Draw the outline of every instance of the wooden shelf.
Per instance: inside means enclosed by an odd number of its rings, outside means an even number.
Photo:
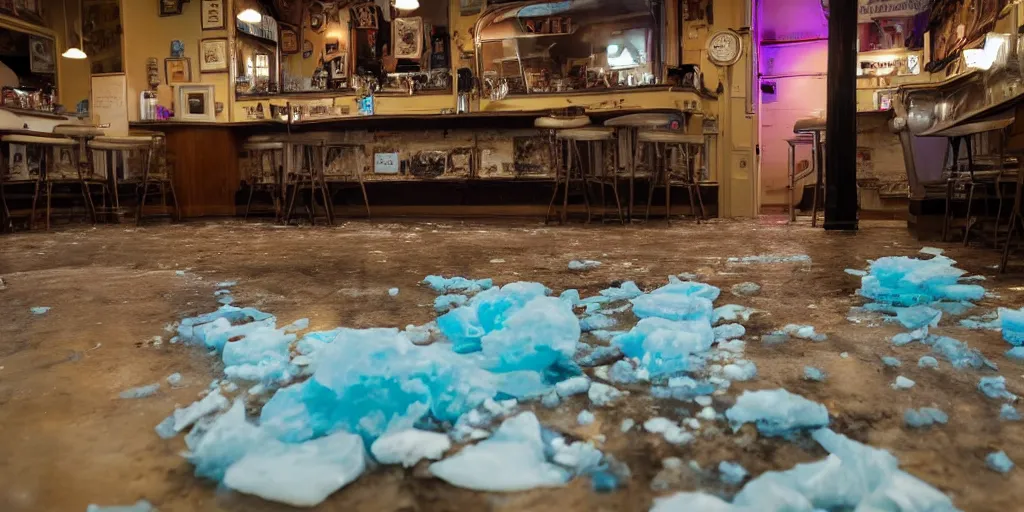
[[[53,113],[28,109],[14,108],[12,107],[0,106],[0,110],[7,111],[21,116],[34,117],[46,119],[67,120],[71,118],[66,115],[55,114]]]

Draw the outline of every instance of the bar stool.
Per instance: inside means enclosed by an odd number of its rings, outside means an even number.
[[[285,162],[285,192],[291,194],[288,203],[284,218],[285,225],[290,223],[297,197],[304,188],[310,189],[309,201],[305,204],[311,225],[315,225],[316,215],[316,195],[319,191],[324,203],[325,216],[328,225],[333,225],[334,220],[331,202],[324,177],[325,155],[325,139],[312,133],[302,135],[289,135],[286,139]]]
[[[800,119],[794,123],[794,134],[811,134],[812,138],[812,157],[816,171],[816,178],[812,204],[812,227],[816,227],[819,207],[823,205],[824,195],[824,146],[823,135],[826,129],[826,119],[821,117]]]
[[[250,166],[249,182],[250,188],[244,216],[247,220],[250,213],[254,193],[257,188],[268,189],[272,198],[275,220],[281,220],[283,212],[283,202],[281,168],[277,163],[284,161],[285,142],[278,140],[274,140],[265,136],[249,137],[243,146],[243,150],[247,152]],[[269,170],[266,164],[268,158],[270,163]]]
[[[77,163],[82,180],[88,189],[88,198],[92,209],[94,223],[99,212],[93,197],[92,186],[99,187],[101,203],[106,210],[106,197],[112,193],[104,176],[96,171],[89,163],[87,144],[90,139],[105,135],[105,130],[95,125],[69,124],[62,124],[54,127],[53,134],[70,137],[76,141],[78,146]]]
[[[1024,193],[1024,170],[1020,170],[1017,175],[1014,204],[1010,214],[1010,218],[1007,237],[1000,262],[999,271],[1001,274],[1006,272],[1010,253],[1013,247],[1016,236],[1018,232],[1024,234],[1024,208],[1022,204]]]
[[[118,216],[121,212],[118,185],[135,182],[137,202],[136,215],[136,224],[140,226],[149,192],[154,185],[159,189],[164,207],[169,192],[173,207],[172,219],[180,219],[180,213],[170,168],[167,161],[166,148],[163,135],[157,132],[146,132],[120,136],[102,136],[94,138],[87,143],[94,163],[96,150],[105,155],[105,164],[111,168],[107,174],[113,191],[113,210]],[[138,179],[132,175],[130,162],[136,158],[141,168],[141,175]],[[119,156],[124,156],[123,175],[119,180],[117,174],[117,164],[115,159]]]
[[[637,163],[639,159],[640,145],[637,140],[639,130],[646,128],[650,129],[671,127],[678,128],[683,119],[681,115],[668,113],[642,113],[638,114],[629,114],[609,119],[603,123],[605,127],[614,128],[619,145],[619,159],[623,160],[622,147],[626,147],[626,158],[616,166],[616,174],[623,163],[629,180],[629,200],[626,217],[632,220],[635,209],[635,183],[637,175]]]
[[[699,158],[703,149],[704,139],[702,135],[691,135],[667,130],[641,130],[638,134],[638,144],[647,143],[653,145],[652,161],[652,175],[649,183],[648,198],[644,222],[648,221],[655,189],[659,186],[665,187],[666,222],[671,224],[671,190],[673,186],[685,187],[688,193],[691,211],[699,224],[706,216],[698,181]],[[673,173],[673,159],[670,152],[674,148],[678,150],[682,158],[682,174]]]
[[[25,169],[28,174],[27,179],[21,181],[35,184],[29,223],[29,229],[33,229],[37,202],[41,193],[40,186],[41,179],[45,182],[46,205],[46,230],[50,229],[53,193],[53,184],[80,184],[84,206],[95,223],[95,214],[92,209],[88,191],[80,173],[76,171],[74,166],[76,143],[73,139],[65,137],[55,137],[31,135],[14,135],[3,136],[0,141],[9,144],[26,146],[26,152],[24,158]],[[42,152],[39,162],[39,168],[34,179],[29,165],[28,151],[33,148]],[[65,174],[64,169],[59,168],[62,150],[67,151],[69,169]],[[55,151],[57,155],[56,166],[50,161]],[[4,187],[0,183],[0,192]],[[4,200],[6,210],[6,197]],[[16,169],[11,169],[12,174]]]
[[[796,150],[798,146],[806,145],[812,147],[812,160],[814,139],[812,135],[808,134],[801,134],[796,137],[787,139],[788,149],[788,191],[789,195],[788,208],[790,223],[796,222],[796,199],[795,194],[797,183],[816,171],[813,163],[805,170],[797,174],[796,165]]]
[[[606,168],[598,171],[598,167],[605,167],[603,155],[598,162],[597,154],[601,149],[595,147],[614,140],[614,130],[610,128],[594,127],[585,127],[559,130],[555,134],[558,152],[562,153],[562,144],[565,144],[565,165],[556,167],[556,179],[555,186],[546,217],[546,222],[551,218],[559,192],[559,187],[563,188],[562,206],[559,217],[561,225],[565,223],[567,217],[569,190],[574,184],[581,185],[587,216],[587,224],[592,220],[592,212],[589,197],[589,185],[597,183],[603,188],[608,182],[605,178],[607,174]],[[620,222],[623,221],[620,201],[616,190],[615,195]],[[585,161],[579,147],[581,143],[586,148],[588,157]],[[602,220],[606,212],[602,211]]]
[[[350,176],[355,179],[361,192],[367,219],[371,218],[371,210],[363,174],[363,167],[360,162],[353,166],[350,173],[335,174],[330,172],[333,162],[328,160],[333,154],[341,154],[347,150],[351,151],[358,155],[363,154],[363,146],[358,144],[348,144],[332,142],[328,140],[325,144],[324,167],[324,178],[330,200],[331,207],[333,213],[333,194],[330,189],[331,183],[352,184]]]

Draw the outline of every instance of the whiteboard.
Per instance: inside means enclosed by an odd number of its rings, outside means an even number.
[[[107,135],[117,136],[129,134],[127,96],[127,82],[125,73],[92,75],[90,107],[93,124],[102,125],[109,123],[110,127],[105,130]]]

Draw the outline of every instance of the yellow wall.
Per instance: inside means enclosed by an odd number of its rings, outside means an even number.
[[[146,66],[147,58],[154,57],[158,59],[161,81],[158,91],[159,105],[170,107],[175,100],[173,89],[164,82],[164,59],[170,57],[171,41],[176,39],[185,42],[185,57],[191,58],[192,84],[211,84],[215,86],[215,101],[224,103],[224,111],[216,117],[218,122],[230,121],[230,97],[234,95],[228,73],[200,74],[198,55],[200,39],[207,38],[228,37],[228,30],[201,31],[200,2],[196,0],[183,4],[182,15],[162,17],[158,15],[158,1],[122,0],[122,13],[125,36],[125,68],[127,72],[129,121],[139,120],[139,99],[141,92],[149,88]],[[225,15],[230,22],[231,5],[229,1]]]
[[[63,0],[46,0],[43,4],[45,17],[44,22],[56,34],[56,56],[58,60],[58,90],[59,101],[69,111],[74,112],[78,102],[89,99],[90,93],[90,69],[91,63],[89,59],[80,60],[68,59],[59,56],[68,48],[67,39],[73,37],[78,33],[80,14],[79,10],[80,4],[76,1],[68,2],[65,12]],[[79,42],[76,37],[72,42],[74,46],[79,47]],[[65,17],[67,17],[68,32],[65,36]]]

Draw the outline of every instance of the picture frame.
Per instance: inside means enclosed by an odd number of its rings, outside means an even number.
[[[184,83],[190,83],[192,79],[191,63],[189,58],[164,58],[165,74],[165,80],[168,85],[174,85]]]
[[[215,85],[181,85],[176,87],[175,117],[179,121],[189,121],[216,122],[215,103]]]
[[[280,24],[280,29],[279,42],[281,53],[286,54],[292,54],[299,53],[300,49],[300,39],[299,28],[288,25]]]
[[[54,74],[56,69],[54,46],[54,40],[43,37],[29,36],[29,50],[30,70],[32,73],[49,74]]]
[[[181,0],[158,0],[158,8],[159,16],[164,17],[168,16],[181,15],[182,13],[182,4]]]
[[[201,0],[201,29],[205,31],[210,30],[223,30],[227,28],[225,13],[225,6],[226,0]]]
[[[312,57],[313,53],[313,47],[312,42],[308,40],[304,40],[302,48],[302,55],[303,59],[307,59]]]
[[[216,73],[227,72],[229,68],[229,64],[230,54],[228,50],[228,38],[210,38],[200,40],[199,69],[201,73]]]
[[[333,80],[337,80],[346,78],[348,69],[347,62],[347,55],[343,53],[330,61],[330,78]]]
[[[378,29],[377,12],[377,7],[375,3],[371,2],[367,2],[362,4],[356,5],[351,7],[351,18],[354,22],[356,29]]]
[[[395,18],[392,23],[392,28],[393,56],[398,59],[409,59],[418,60],[421,56],[423,52],[423,23],[421,17],[407,17],[403,18]]]
[[[325,55],[334,55],[340,51],[340,43],[338,38],[334,38],[332,39],[327,39],[325,42]]]

